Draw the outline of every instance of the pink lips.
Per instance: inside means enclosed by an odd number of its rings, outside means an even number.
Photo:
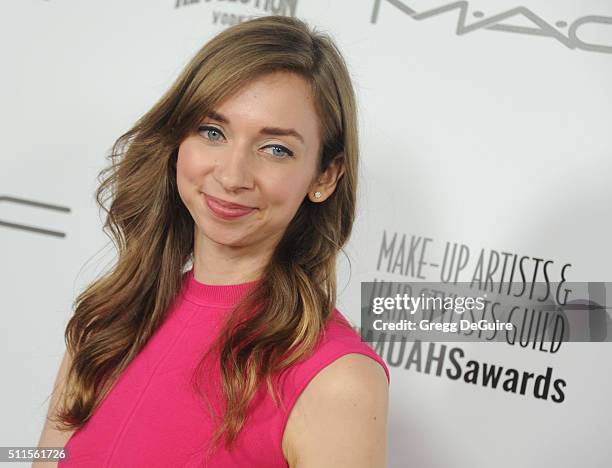
[[[256,208],[248,207],[240,205],[228,203],[213,197],[204,194],[205,201],[212,213],[221,218],[226,219],[233,219],[241,217],[250,213],[256,210]]]

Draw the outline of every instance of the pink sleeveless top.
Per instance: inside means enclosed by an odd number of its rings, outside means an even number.
[[[288,467],[281,448],[283,434],[289,413],[302,391],[316,374],[338,358],[349,353],[358,353],[371,357],[383,367],[389,380],[389,371],[385,363],[367,343],[363,342],[338,310],[334,309],[335,320],[330,320],[320,343],[312,355],[284,371],[279,379],[279,392],[286,409],[279,408],[265,390],[260,391],[234,446],[228,451],[222,446],[204,461],[214,426],[205,404],[192,390],[190,379],[199,361],[222,324],[223,317],[257,281],[233,285],[210,285],[197,282],[191,270],[184,274],[184,284],[165,321],[123,373],[86,424],[75,432],[66,444],[67,458],[58,464],[59,468],[146,467],[238,467],[261,468]],[[220,405],[219,369],[212,364],[206,367],[208,387],[203,388],[214,405]]]

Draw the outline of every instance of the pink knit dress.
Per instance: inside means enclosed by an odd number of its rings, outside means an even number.
[[[370,357],[380,363],[389,378],[389,371],[385,363],[371,347],[362,340],[336,308],[333,312],[335,320],[329,320],[322,340],[312,355],[286,370],[278,379],[281,398],[286,409],[279,408],[264,389],[258,393],[235,444],[230,450],[220,448],[207,456],[210,438],[215,427],[205,404],[193,391],[190,381],[196,366],[233,306],[257,281],[233,285],[209,285],[196,281],[192,269],[183,275],[183,286],[166,319],[147,344],[125,370],[87,423],[73,434],[65,446],[68,457],[57,465],[61,468],[144,467],[228,467],[271,468],[288,466],[281,449],[283,433],[290,412],[300,394],[315,375],[338,358],[349,353],[359,353]],[[221,373],[212,361],[206,368],[204,390],[211,403],[218,409],[222,403],[219,381]]]

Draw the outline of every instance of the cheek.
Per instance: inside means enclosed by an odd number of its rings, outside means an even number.
[[[295,210],[303,200],[307,192],[309,182],[304,175],[304,171],[298,171],[292,175],[285,174],[282,176],[270,181],[268,193],[274,204],[285,207],[289,210]]]
[[[177,158],[177,185],[184,188],[190,184],[194,184],[203,170],[200,163],[198,163],[199,159],[196,153],[187,145],[180,145]]]
[[[194,151],[192,151],[186,146],[182,145],[179,149],[177,157],[176,170],[176,182],[179,196],[185,205],[189,210],[191,205],[191,199],[193,196],[194,190],[197,186],[198,182],[196,182],[202,178],[198,175],[202,172],[202,167],[199,167],[198,160]]]

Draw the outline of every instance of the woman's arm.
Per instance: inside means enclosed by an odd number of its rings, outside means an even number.
[[[68,351],[66,350],[60,365],[54,385],[44,426],[38,443],[38,447],[64,447],[74,431],[59,431],[49,419],[50,416],[55,415],[56,408],[61,394],[64,388],[65,380],[71,361]],[[32,468],[39,468],[56,467],[58,462],[34,462]]]
[[[320,371],[307,386],[298,399],[290,414],[283,437],[283,451],[291,468],[350,468],[384,468],[387,462],[387,438],[388,382],[385,372],[381,365],[369,357],[359,354],[352,353],[341,357]]]

